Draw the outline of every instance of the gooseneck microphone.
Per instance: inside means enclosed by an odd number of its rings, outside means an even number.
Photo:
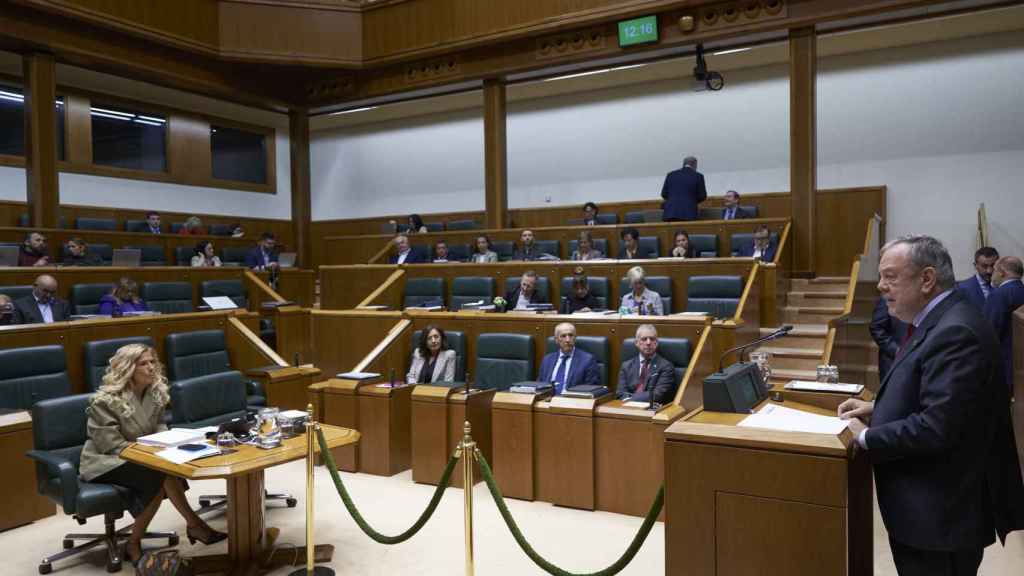
[[[725,351],[720,357],[718,365],[718,372],[722,372],[722,364],[727,355],[733,352],[741,351],[740,358],[740,362],[744,361],[742,352],[751,346],[776,339],[787,335],[793,329],[793,325],[785,325],[770,334],[742,345],[731,348]]]

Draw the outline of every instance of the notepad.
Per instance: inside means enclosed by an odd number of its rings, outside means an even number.
[[[356,380],[366,380],[379,377],[382,374],[373,372],[350,371],[350,372],[337,373],[336,377],[341,379]]]
[[[857,384],[831,383],[824,383],[812,381],[792,380],[785,385],[785,389],[801,391],[830,392],[834,393],[855,394],[859,394],[865,386]]]
[[[819,415],[768,403],[755,413],[747,417],[737,425],[743,427],[759,428],[795,432],[804,432],[835,435],[847,428],[848,422],[837,417]]]
[[[625,401],[622,405],[623,407],[636,408],[649,409],[651,406],[649,402],[633,401]]]
[[[230,297],[224,296],[211,296],[209,297],[202,297],[203,302],[213,310],[221,310],[234,309],[239,308]]]
[[[182,464],[196,459],[220,454],[221,450],[218,447],[210,445],[202,450],[190,451],[181,449],[176,447],[172,447],[155,453],[155,455],[169,461],[178,464]]]
[[[159,432],[152,434],[139,437],[136,441],[140,444],[149,446],[166,447],[180,446],[180,445],[204,440],[205,436],[205,431],[198,429],[173,428],[168,430]]]

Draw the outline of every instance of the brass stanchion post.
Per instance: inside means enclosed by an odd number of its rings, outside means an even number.
[[[463,467],[464,508],[465,522],[465,576],[474,576],[473,539],[473,466],[476,444],[471,435],[471,423],[464,421],[464,436],[460,445]]]
[[[306,566],[291,572],[290,576],[334,576],[334,570],[325,566],[315,566],[314,561],[315,546],[314,531],[314,475],[315,445],[316,441],[315,434],[318,425],[314,419],[313,406],[310,402],[307,406],[308,419],[304,426],[307,439],[306,486]]]

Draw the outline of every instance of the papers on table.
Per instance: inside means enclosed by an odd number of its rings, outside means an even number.
[[[380,376],[380,373],[370,372],[353,371],[349,372],[338,373],[336,377],[341,379],[356,380],[364,380],[376,378]]]
[[[650,402],[632,401],[625,401],[621,406],[632,408],[636,408],[649,409],[650,407]]]
[[[190,451],[175,447],[168,448],[162,451],[156,452],[156,456],[160,457],[177,464],[182,464],[200,458],[220,454],[220,449],[215,446],[209,445],[202,450]]]
[[[172,447],[194,442],[198,442],[205,439],[205,429],[193,429],[173,428],[168,430],[144,436],[137,438],[137,442],[142,445],[162,447]],[[215,432],[217,427],[212,427]]]
[[[812,381],[793,380],[785,385],[785,389],[801,391],[829,392],[851,394],[859,394],[865,386],[857,384],[829,383],[824,383]]]
[[[230,297],[223,296],[202,297],[203,302],[213,310],[219,310],[234,309],[238,307]]]
[[[739,426],[796,432],[805,432],[835,435],[843,431],[847,426],[847,422],[836,417],[814,414],[773,404],[767,404],[754,414],[747,417],[738,424]]]

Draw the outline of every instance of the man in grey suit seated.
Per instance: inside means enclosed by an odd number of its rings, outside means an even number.
[[[648,324],[642,324],[637,329],[635,337],[635,345],[638,351],[638,355],[622,364],[619,374],[618,387],[619,399],[649,402],[652,395],[655,403],[664,405],[672,401],[675,388],[675,368],[671,362],[657,354],[658,336],[655,326]]]

